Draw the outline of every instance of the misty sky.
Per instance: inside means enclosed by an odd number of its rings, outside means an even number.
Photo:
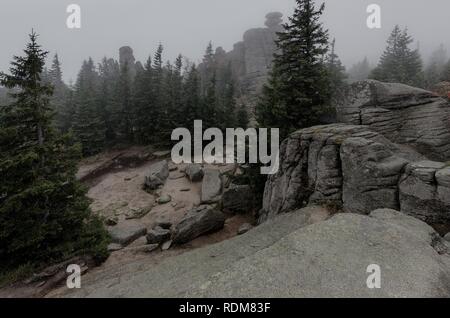
[[[241,40],[244,31],[250,28],[263,26],[266,12],[279,11],[287,16],[292,14],[296,0],[79,0],[0,0],[0,70],[7,70],[11,57],[15,54],[20,54],[27,40],[27,35],[33,27],[40,35],[40,43],[53,54],[57,51],[63,64],[64,78],[75,80],[83,59],[90,56],[99,62],[103,56],[118,57],[118,47],[125,45],[131,46],[138,60],[145,61],[149,54],[153,53],[160,41],[165,46],[165,58],[173,60],[179,52],[194,61],[199,61],[210,39],[215,46],[220,46],[229,51],[235,42]],[[366,56],[375,63],[384,48],[386,39],[395,24],[408,27],[411,33],[419,43],[422,54],[427,55],[442,42],[450,50],[450,1],[446,0],[325,0],[327,8],[323,19],[332,36],[337,39],[337,51],[344,63],[348,66]],[[82,27],[79,31],[66,28],[66,7],[72,3],[80,4],[82,11]],[[382,30],[369,30],[366,25],[367,14],[366,9],[370,3],[376,3],[382,6]]]

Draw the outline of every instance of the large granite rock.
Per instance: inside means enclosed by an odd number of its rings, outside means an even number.
[[[201,203],[206,204],[216,203],[216,202],[220,201],[221,196],[222,192],[222,181],[220,171],[216,169],[205,169],[202,183],[201,194]]]
[[[150,166],[149,170],[145,178],[145,182],[144,187],[147,189],[151,190],[155,190],[159,187],[164,185],[169,175],[168,161],[164,160],[159,162],[158,162]]]
[[[83,288],[76,290],[63,289],[66,296],[75,297],[206,297],[346,297],[450,297],[450,258],[447,253],[440,255],[433,246],[437,234],[424,223],[394,211],[386,210],[376,211],[369,216],[353,214],[339,214],[328,220],[309,225],[314,214],[311,207],[292,213],[280,215],[244,235],[216,244],[201,248],[168,258],[157,264],[143,260],[125,267],[118,265],[94,276],[88,274],[83,281]],[[368,289],[367,282],[369,275],[366,270],[370,264],[377,264],[381,271],[381,289]]]
[[[265,27],[249,29],[243,34],[243,40],[234,44],[233,50],[226,52],[220,47],[216,48],[215,57],[216,63],[225,67],[231,65],[233,75],[240,89],[240,95],[237,103],[246,106],[252,123],[255,122],[254,118],[255,108],[261,91],[263,86],[267,81],[269,72],[272,66],[273,56],[276,51],[276,46],[277,32],[282,31],[282,14],[278,12],[271,12],[266,15]],[[201,74],[205,68],[205,65],[201,64],[198,66]]]
[[[211,206],[201,206],[188,211],[182,220],[176,227],[173,239],[173,244],[184,244],[202,235],[220,230],[224,227],[225,219],[225,215],[215,207]]]
[[[368,125],[374,131],[381,133],[393,142],[412,146],[421,153],[434,160],[444,161],[450,159],[450,103],[446,100],[431,92],[401,84],[393,83],[384,83],[372,80],[367,80],[351,85],[344,97],[336,106],[338,121],[344,123],[360,125]]]
[[[277,214],[290,211],[309,204],[331,204],[344,207],[347,212],[362,213],[366,214],[374,209],[386,207],[399,209],[397,184],[405,165],[410,161],[421,159],[420,155],[409,149],[402,149],[381,135],[363,126],[339,124],[333,124],[304,129],[293,134],[280,145],[280,168],[278,173],[270,176],[266,184],[263,202],[263,208],[260,214],[260,222]]]
[[[407,213],[431,224],[446,224],[450,225],[450,168],[443,163],[428,161],[413,163],[407,166],[406,171],[399,184],[401,209]]]
[[[280,146],[280,168],[277,174],[270,176],[266,184],[263,201],[263,208],[259,214],[259,223],[279,213],[288,212],[309,204],[322,204],[340,207],[346,212],[366,214],[375,209],[382,208],[395,209],[416,217],[434,226],[450,226],[450,169],[446,163],[426,161],[424,156],[407,146],[394,144],[385,137],[364,126],[334,124],[303,129],[293,134]]]

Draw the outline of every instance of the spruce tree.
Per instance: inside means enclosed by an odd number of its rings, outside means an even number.
[[[201,82],[199,73],[197,68],[195,64],[187,71],[186,79],[183,85],[183,105],[181,111],[183,115],[184,120],[180,126],[188,129],[193,131],[194,120],[201,119],[200,108],[201,103],[202,105],[201,92]]]
[[[387,46],[381,58],[377,67],[372,71],[371,78],[381,81],[388,82],[396,82],[414,86],[421,87],[424,85],[424,78],[422,68],[422,62],[418,49],[411,49],[410,46],[413,42],[412,37],[408,34],[407,29],[401,30],[397,24],[393,30],[387,42]]]
[[[331,44],[331,49],[327,57],[327,62],[326,64],[329,76],[329,80],[330,86],[329,90],[330,96],[330,105],[334,105],[334,101],[339,98],[343,91],[346,85],[347,74],[345,72],[345,68],[342,64],[338,56],[335,51],[335,38]]]
[[[55,119],[56,127],[62,131],[67,132],[70,127],[71,115],[70,95],[69,89],[64,82],[62,77],[62,73],[61,64],[59,60],[58,54],[55,54],[52,63],[50,70],[48,72],[48,76],[49,82],[54,88],[53,94],[51,98],[51,103],[56,113]]]
[[[293,16],[289,18],[289,22],[283,25],[284,31],[278,33],[277,52],[274,56],[273,66],[268,84],[264,86],[261,100],[257,106],[257,118],[260,125],[264,127],[278,127],[283,138],[291,132],[297,129],[322,123],[321,118],[325,111],[325,106],[329,98],[328,86],[329,82],[324,57],[328,50],[328,33],[320,22],[320,18],[324,10],[324,3],[316,10],[313,0],[297,0],[297,6]]]
[[[134,118],[136,129],[135,135],[136,141],[143,144],[151,142],[155,129],[153,124],[155,119],[156,101],[153,84],[153,67],[151,58],[149,57],[145,65],[143,70],[139,71],[136,76],[133,98],[134,110]]]
[[[90,57],[88,61],[84,61],[76,83],[74,97],[76,110],[74,116],[73,131],[78,141],[80,141],[83,147],[83,154],[87,156],[96,154],[103,150],[105,145],[105,134],[106,130],[105,123],[102,117],[99,99],[98,88],[98,76],[93,61]]]
[[[10,69],[10,74],[1,73],[0,78],[2,85],[14,90],[13,102],[0,110],[0,172],[3,178],[0,187],[0,267],[2,271],[26,263],[37,265],[48,263],[81,253],[96,251],[96,255],[100,257],[106,256],[106,234],[99,221],[91,216],[88,200],[83,189],[75,177],[80,148],[66,135],[62,137],[52,127],[53,113],[50,104],[53,88],[41,79],[46,54],[37,43],[37,35],[32,31],[23,56],[15,56]]]

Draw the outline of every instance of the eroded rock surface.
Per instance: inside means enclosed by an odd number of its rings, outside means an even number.
[[[149,189],[150,190],[155,190],[159,187],[165,184],[165,182],[169,176],[169,172],[168,163],[165,159],[152,165],[149,169],[148,174],[145,179],[145,188]]]
[[[354,83],[345,96],[338,104],[336,109],[339,122],[360,125],[368,125],[372,130],[382,134],[393,142],[412,146],[421,153],[434,160],[442,161],[450,159],[450,103],[436,94],[428,91],[398,83],[384,83],[372,80]]]
[[[439,254],[432,244],[436,233],[423,222],[392,210],[382,210],[374,212],[369,216],[356,214],[338,214],[325,221],[316,215],[321,213],[318,207],[309,207],[292,213],[280,215],[243,235],[232,239],[169,258],[156,265],[140,262],[125,268],[117,268],[118,276],[112,271],[94,276],[87,275],[83,280],[83,288],[79,290],[64,290],[65,296],[76,297],[267,297],[450,297],[450,259],[447,253]],[[382,272],[381,289],[367,289],[367,267],[371,264],[378,264]],[[320,220],[314,224],[313,219]]]
[[[331,204],[343,207],[347,212],[362,213],[366,214],[374,209],[386,207],[398,209],[399,205],[397,184],[407,163],[422,158],[419,154],[409,149],[403,149],[392,143],[380,134],[372,131],[367,127],[362,126],[339,124],[334,124],[304,129],[293,134],[283,142],[280,148],[280,168],[277,174],[270,176],[266,184],[260,221],[264,220],[280,213],[291,211],[309,204]]]

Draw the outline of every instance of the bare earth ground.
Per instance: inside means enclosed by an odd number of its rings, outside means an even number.
[[[177,224],[188,210],[200,204],[201,183],[192,183],[183,175],[185,164],[177,165],[176,171],[171,171],[164,187],[155,194],[148,193],[142,189],[146,174],[150,166],[161,159],[155,159],[134,168],[124,168],[114,169],[103,175],[85,182],[89,187],[88,196],[93,200],[91,207],[94,212],[105,217],[117,217],[120,222],[127,222],[127,218],[136,211],[147,208],[151,211],[141,218],[135,220],[145,225],[150,230],[156,222],[167,221]],[[96,268],[92,268],[83,276],[83,280],[100,275],[108,275],[108,271],[113,268],[116,276],[117,267],[124,267],[138,261],[147,265],[152,264],[157,264],[166,258],[177,255],[196,248],[223,241],[236,236],[240,226],[245,223],[250,223],[254,221],[252,216],[249,214],[232,216],[226,221],[224,229],[218,232],[200,237],[183,246],[173,247],[166,251],[157,250],[151,253],[138,253],[135,248],[146,244],[146,238],[142,237],[120,251],[113,252],[106,262]],[[79,175],[84,175],[125,151],[113,151],[98,156],[86,159],[80,167]],[[0,289],[0,297],[25,297],[34,296],[34,287],[28,286],[14,287]],[[172,201],[159,206],[156,202],[158,195],[171,195]],[[55,297],[65,291],[65,286],[47,293],[47,297]],[[229,166],[208,166],[223,171],[233,168]],[[143,150],[138,148],[131,148],[130,152]]]

